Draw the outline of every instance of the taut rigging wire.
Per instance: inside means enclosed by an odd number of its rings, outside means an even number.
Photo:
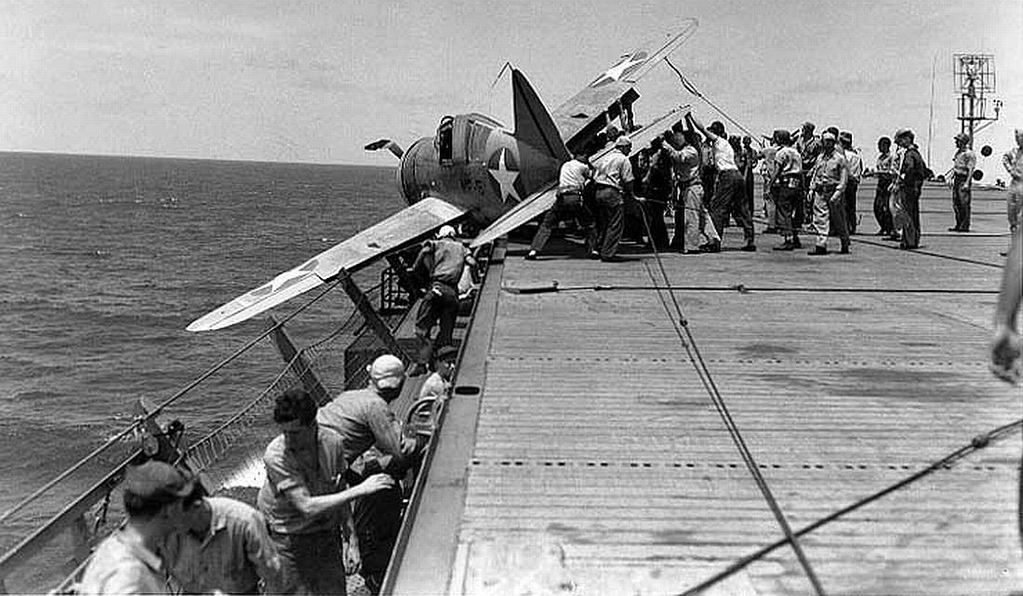
[[[819,596],[826,594],[819,580],[768,485],[730,413],[699,350],[671,284],[660,255],[655,246],[645,209],[640,210],[647,235],[651,240],[655,259],[672,304],[673,314],[662,291],[658,291],[658,296],[680,341],[727,429],[747,468],[786,537],[785,543],[791,545],[808,579]],[[647,265],[647,272],[653,284],[657,286],[659,282],[651,269]]]

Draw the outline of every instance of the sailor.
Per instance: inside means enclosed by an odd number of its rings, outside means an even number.
[[[715,229],[722,235],[730,216],[735,218],[738,225],[743,228],[745,243],[741,250],[751,252],[756,250],[753,225],[751,215],[748,211],[744,188],[745,182],[736,165],[734,151],[729,143],[722,123],[716,120],[707,129],[690,113],[686,114],[687,121],[698,129],[708,140],[712,147],[712,156],[717,172],[714,184],[714,195],[710,202],[710,211]],[[707,252],[720,252],[721,245],[720,240],[707,246]]]
[[[601,229],[598,235],[601,240],[599,251],[601,260],[607,262],[615,262],[620,260],[617,254],[624,226],[624,200],[633,198],[633,184],[634,178],[631,164],[628,158],[632,145],[628,137],[623,135],[616,139],[612,148],[594,163],[595,171],[594,179],[596,188],[595,201],[598,210]]]
[[[744,178],[744,188],[747,205],[747,210],[751,217],[754,212],[754,174],[758,159],[758,151],[752,148],[752,139],[749,135],[744,135],[741,140],[741,148],[740,152],[742,156],[740,169]]]
[[[812,201],[810,185],[810,175],[822,148],[820,138],[814,134],[815,126],[814,122],[806,121],[802,125],[795,147],[801,155],[804,187],[803,192],[803,201],[797,207],[794,218],[794,227],[799,228],[810,221],[812,217]]]
[[[876,221],[879,227],[877,236],[890,236],[893,232],[892,216],[889,204],[892,184],[895,176],[894,163],[894,157],[891,151],[891,139],[885,135],[878,139],[877,145],[879,153],[875,168],[877,179],[873,208]]]
[[[849,168],[848,179],[843,201],[845,220],[849,235],[856,234],[857,224],[857,194],[863,169],[863,164],[861,156],[853,147],[853,134],[848,131],[841,131],[838,136]]]
[[[777,197],[771,185],[776,171],[775,159],[777,152],[781,147],[777,143],[772,135],[771,142],[757,153],[760,163],[759,171],[762,184],[762,195],[764,203],[764,212],[766,220],[765,234],[775,234],[780,233],[777,212]]]
[[[459,292],[458,285],[466,265],[474,266],[474,261],[465,246],[455,238],[455,229],[449,225],[444,225],[438,231],[436,239],[425,241],[411,269],[411,275],[426,287],[416,320],[415,331],[421,345],[417,368],[414,374],[425,371],[426,364],[430,361],[432,351],[451,342],[459,305]],[[435,339],[430,339],[432,327],[439,319],[439,329]]]
[[[592,182],[593,174],[587,155],[581,152],[577,152],[561,166],[556,200],[554,206],[547,211],[531,243],[530,249],[524,257],[528,260],[535,259],[548,241],[552,231],[561,221],[574,217],[579,223],[585,234],[587,254],[593,257],[599,257],[596,247],[596,231],[592,215],[583,200],[586,185]]]
[[[166,548],[174,577],[180,582],[186,593],[258,594],[260,579],[267,586],[277,586],[281,565],[277,549],[268,533],[265,518],[254,508],[237,500],[221,497],[205,497],[197,483],[191,494],[184,498],[183,528],[167,541]]]
[[[814,255],[828,255],[827,240],[832,215],[837,217],[838,230],[841,240],[841,253],[849,253],[849,240],[844,224],[844,211],[832,209],[832,205],[841,203],[848,176],[848,168],[844,157],[836,147],[837,138],[832,132],[826,132],[821,136],[822,151],[810,175],[813,213],[812,225],[816,235],[816,246],[807,254]]]
[[[419,399],[431,398],[443,401],[450,397],[451,384],[454,374],[456,361],[458,353],[458,349],[452,346],[445,346],[435,354],[434,371],[424,382],[420,390]]]
[[[897,209],[892,212],[895,225],[901,232],[900,249],[918,249],[921,230],[920,226],[919,201],[922,185],[927,176],[927,168],[914,141],[916,135],[909,129],[901,129],[895,133],[895,142],[904,149],[899,172],[895,182],[895,190]]]
[[[768,184],[776,203],[776,215],[779,231],[783,238],[783,243],[772,248],[781,251],[789,251],[801,247],[798,235],[799,230],[793,222],[798,205],[802,202],[802,179],[801,156],[794,147],[790,134],[787,130],[779,129],[774,131],[772,139],[778,148],[773,157],[773,172]]]
[[[183,498],[193,492],[194,479],[180,470],[164,462],[152,460],[141,465],[128,467],[123,484],[123,500],[127,518],[125,525],[103,540],[94,552],[78,587],[78,594],[168,594],[177,592],[179,588],[170,578],[161,546],[180,527],[183,517]]]
[[[386,474],[373,474],[359,484],[346,488],[345,480],[347,467],[343,440],[338,433],[317,423],[317,404],[305,389],[295,388],[276,397],[273,419],[281,433],[269,443],[263,457],[267,478],[256,499],[280,555],[281,571],[276,582],[267,589],[267,593],[346,594],[345,558],[354,573],[361,566],[360,545],[349,508],[352,501],[394,487],[394,480]],[[344,535],[344,546],[339,531]]]
[[[720,246],[720,237],[714,227],[704,203],[703,186],[700,181],[701,161],[697,147],[700,141],[698,135],[691,130],[673,132],[672,141],[664,144],[666,150],[672,157],[679,204],[676,209],[675,228],[675,235],[672,242],[673,247],[688,254],[700,254],[701,247]]]
[[[953,138],[957,149],[953,159],[953,178],[951,182],[952,204],[955,217],[955,225],[947,230],[954,232],[969,232],[971,220],[972,180],[977,161],[976,155],[970,147],[970,136],[964,133],[959,133]]]
[[[1007,195],[1007,214],[1010,231],[1013,235],[1019,229],[1023,210],[1023,129],[1015,129],[1015,139],[1017,146],[1004,154],[1003,159],[1003,165],[1010,176],[1010,182]]]
[[[649,166],[643,179],[643,187],[644,199],[642,207],[649,230],[649,243],[658,250],[667,250],[669,243],[667,230],[664,218],[664,213],[672,193],[672,173],[673,165],[671,156],[664,146],[664,141],[662,137],[656,137],[651,141]]]
[[[400,479],[409,468],[417,465],[421,449],[415,439],[404,437],[399,424],[388,405],[401,395],[405,379],[405,366],[395,355],[386,354],[378,357],[367,367],[368,379],[366,388],[342,392],[321,408],[316,416],[318,424],[338,436],[342,443],[350,481],[356,483],[381,471],[389,478]],[[354,506],[355,529],[360,548],[362,568],[360,572],[372,594],[378,593],[401,522],[402,493],[399,485],[393,481],[387,488],[366,499],[360,499]],[[437,350],[438,354],[448,346]]]

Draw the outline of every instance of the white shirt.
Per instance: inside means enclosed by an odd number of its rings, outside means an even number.
[[[862,173],[863,165],[862,159],[856,151],[852,149],[845,149],[845,155],[849,169],[848,174],[850,179],[854,179],[858,181],[861,177]]]
[[[581,191],[586,181],[593,178],[592,172],[589,165],[573,158],[562,165],[560,170],[559,183],[559,190],[565,192],[570,190],[575,191]]]
[[[619,149],[614,149],[598,159],[594,166],[596,171],[594,177],[596,183],[615,187],[623,191],[623,184],[632,182],[634,178],[630,161]]]
[[[729,142],[724,137],[716,137],[713,141],[711,148],[713,161],[718,171],[733,170],[738,170],[735,159],[734,151]]]

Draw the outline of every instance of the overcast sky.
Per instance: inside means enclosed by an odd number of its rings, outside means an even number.
[[[936,70],[932,152],[935,170],[948,165],[957,124],[952,74],[953,52],[994,53],[998,76],[996,97],[1005,101],[1001,121],[980,134],[977,146],[990,143],[999,153],[1011,146],[1013,128],[1023,126],[1023,0],[952,0],[839,0],[542,1],[482,2],[447,0],[424,2],[314,0],[25,0],[0,2],[0,150],[392,165],[390,154],[363,152],[364,143],[387,136],[406,146],[416,138],[432,135],[441,115],[480,110],[511,126],[510,78],[490,87],[505,61],[521,69],[550,108],[559,104],[634,47],[691,17],[699,20],[699,29],[671,58],[706,96],[756,133],[796,126],[806,119],[851,130],[872,161],[876,138],[904,125],[914,129],[925,155],[933,66]],[[720,117],[682,89],[671,71],[660,66],[638,85],[637,122],[649,121],[671,106],[689,102],[706,122]]]

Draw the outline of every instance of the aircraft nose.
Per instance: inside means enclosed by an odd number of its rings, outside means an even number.
[[[434,151],[432,139],[422,138],[413,143],[404,154],[400,163],[398,171],[399,182],[402,193],[409,205],[414,204],[424,197],[429,188],[432,155]]]

